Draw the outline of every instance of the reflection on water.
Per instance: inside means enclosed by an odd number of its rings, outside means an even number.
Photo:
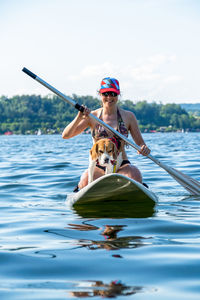
[[[79,239],[76,243],[82,247],[85,247],[90,250],[96,250],[100,249],[113,250],[125,249],[125,248],[129,249],[136,248],[150,244],[144,240],[149,240],[150,239],[139,236],[132,236],[118,237],[117,234],[121,231],[122,231],[125,226],[126,228],[126,225],[105,225],[104,228],[98,228],[95,226],[88,225],[84,224],[80,225],[81,224],[69,224],[70,228],[76,230],[84,231],[95,230],[101,230],[100,235],[101,236],[103,236],[104,240],[97,240]],[[122,258],[122,257],[123,256],[114,254],[113,257]]]
[[[126,286],[127,285],[121,283],[121,281],[117,280],[113,280],[115,281],[112,281],[108,284],[106,284],[101,281],[93,281],[85,283],[81,283],[84,285],[84,284],[88,287],[84,287],[84,290],[80,291],[74,291],[70,292],[70,295],[74,297],[80,298],[89,297],[95,297],[100,296],[104,298],[114,298],[118,296],[128,296],[143,292],[143,287],[135,286],[136,287]]]
[[[81,174],[88,164],[88,149],[92,143],[90,136],[86,135],[63,141],[60,136],[40,136],[0,136],[0,281],[0,299],[29,299],[33,300],[52,299],[64,299],[97,297],[96,299],[115,297],[121,299],[125,296],[130,296],[130,299],[194,300],[199,299],[200,291],[199,279],[200,261],[200,197],[189,197],[186,191],[164,171],[149,160],[140,156],[132,149],[128,149],[129,159],[139,167],[143,174],[144,180],[160,199],[156,207],[141,206],[139,210],[130,205],[121,206],[112,204],[108,207],[85,208],[70,210],[66,205],[66,197],[76,185]],[[145,140],[152,150],[152,154],[162,161],[200,181],[200,158],[199,154],[200,134],[196,134],[145,134]]]

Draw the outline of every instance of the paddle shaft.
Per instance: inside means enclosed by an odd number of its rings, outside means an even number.
[[[200,194],[200,188],[196,186],[196,184],[192,182],[188,183],[188,179],[183,175],[179,172],[172,168],[167,166],[154,157],[150,154],[146,156],[170,174],[173,178],[177,180],[182,186],[188,190],[191,194],[198,195]],[[75,102],[74,100],[67,96],[62,93],[51,85],[49,84],[39,77],[26,68],[23,68],[22,71],[31,77],[50,90],[55,94],[64,100],[64,101],[73,106],[78,110],[82,112],[84,112],[84,106],[81,105]],[[135,144],[132,142],[119,132],[101,120],[91,113],[90,112],[90,117],[107,129],[124,141],[129,145],[138,151],[140,151],[140,147]],[[187,188],[188,184],[190,186]]]

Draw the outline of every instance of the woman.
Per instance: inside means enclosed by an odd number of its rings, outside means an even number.
[[[149,154],[150,152],[143,139],[139,128],[137,122],[135,115],[131,112],[118,107],[117,103],[118,101],[118,97],[120,94],[119,82],[114,78],[107,77],[102,80],[101,85],[99,92],[102,102],[102,107],[98,109],[91,112],[94,115],[118,131],[125,136],[128,137],[128,131],[131,135],[136,144],[141,147],[139,153],[145,156]],[[84,112],[85,113],[79,112],[75,118],[64,130],[62,136],[65,140],[73,137],[83,132],[87,128],[90,126],[94,143],[101,138],[112,137],[113,135],[112,133],[106,130],[98,123],[89,116],[90,110],[86,108]],[[138,168],[132,165],[128,159],[124,148],[123,151],[123,161],[117,173],[119,173],[129,177],[141,183],[142,183],[142,176]],[[78,187],[81,189],[88,184],[88,171],[85,171],[81,177]],[[104,175],[104,170],[99,166],[95,168],[94,179],[96,179],[103,175]]]

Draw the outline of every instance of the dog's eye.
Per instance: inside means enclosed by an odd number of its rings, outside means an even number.
[[[109,150],[108,153],[111,153],[112,151],[113,150]]]
[[[104,151],[100,150],[99,151],[100,153],[104,153]]]

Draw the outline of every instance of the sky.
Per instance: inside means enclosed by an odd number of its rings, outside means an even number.
[[[135,102],[145,100],[149,102],[168,103],[200,103],[200,0],[194,0],[0,0],[0,96],[11,97],[15,95],[29,94],[47,95],[51,92],[21,71],[24,66],[66,95],[90,95],[96,97],[101,81],[104,77],[114,77],[119,80],[121,91],[121,100],[131,100]]]

